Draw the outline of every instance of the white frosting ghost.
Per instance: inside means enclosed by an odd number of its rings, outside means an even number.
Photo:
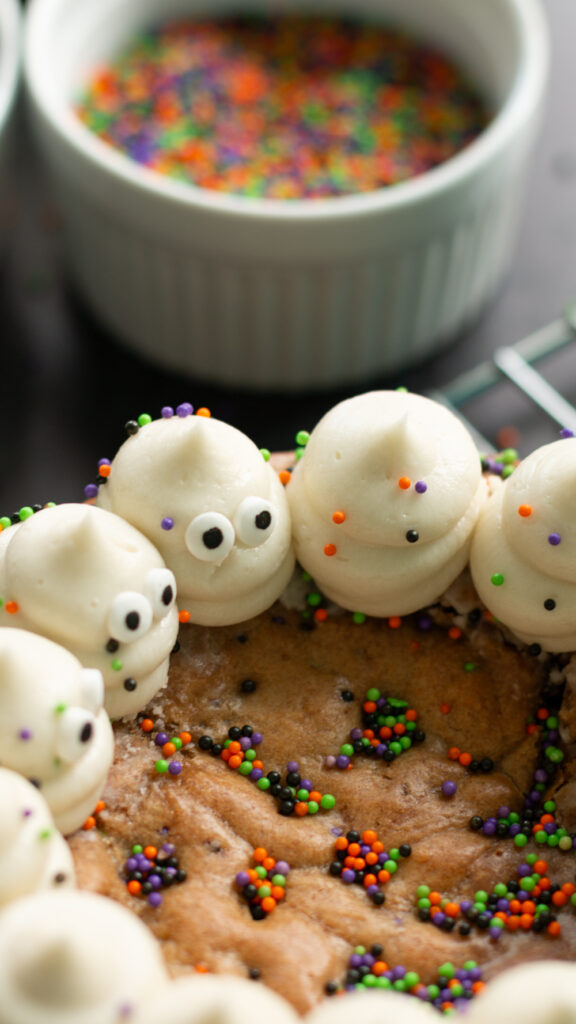
[[[348,1024],[352,1021],[360,1021],[364,1024],[384,1024],[388,1022],[395,1024],[433,1024],[440,1019],[437,1010],[408,995],[392,991],[365,992],[357,991],[335,999],[331,998],[326,1000],[306,1017],[306,1024]]]
[[[167,977],[158,945],[152,934],[137,916],[111,900],[88,892],[71,891],[34,894],[13,903],[0,914],[0,1024],[123,1024],[134,1021],[137,1008],[166,983]]]
[[[377,391],[354,397],[335,406],[316,426],[287,488],[291,508],[296,557],[328,597],[346,609],[377,616],[405,615],[434,602],[466,566],[472,530],[488,490],[481,476],[480,460],[469,432],[453,414],[439,404],[417,395],[394,391]]]
[[[160,1020],[172,1024],[249,1024],[297,1024],[303,1020],[288,1003],[265,985],[232,976],[214,975],[194,975],[177,979],[158,991],[153,999],[145,1003],[134,1020],[134,1024],[157,1024]]]
[[[104,510],[86,504],[64,504],[41,510],[25,521],[0,533],[0,623],[39,633],[68,648],[85,666],[99,669],[104,677],[106,709],[113,718],[138,712],[167,682],[170,655],[178,632],[178,614],[175,602],[176,581],[151,543],[130,524]],[[16,604],[18,610],[9,615],[5,609]]]
[[[576,493],[576,438],[567,438],[539,448],[524,460],[505,483],[492,494],[483,509],[474,534],[470,558],[470,567],[477,592],[493,615],[528,644],[537,643],[546,651],[556,652],[576,650],[576,521],[574,513],[574,497]]]
[[[283,487],[254,444],[240,431],[214,418],[197,415],[172,415],[146,424],[123,444],[113,461],[107,483],[99,489],[98,503],[132,523],[154,543],[176,577],[180,603],[190,615],[191,622],[206,625],[224,625],[240,622],[271,607],[289,581],[294,566],[289,511]]]
[[[2,765],[29,778],[39,787],[61,832],[68,834],[80,826],[94,809],[102,792],[113,757],[113,735],[108,716],[103,708],[103,685],[100,671],[84,668],[71,653],[48,639],[25,631],[8,628],[0,628],[0,760]]]
[[[465,1016],[466,1024],[510,1024],[515,1021],[525,1024],[576,1024],[576,963],[556,961],[542,961],[524,964],[506,971],[488,984],[485,989],[470,1005]]]
[[[48,805],[37,788],[20,775],[5,768],[0,768],[0,907],[35,890],[51,888],[64,889],[74,885],[75,878],[73,860],[68,845],[55,827]]]

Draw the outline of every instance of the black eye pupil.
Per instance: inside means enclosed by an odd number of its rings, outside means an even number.
[[[140,623],[140,617],[139,613],[135,611],[131,611],[126,615],[125,620],[126,627],[130,630],[133,631],[137,629]]]
[[[91,739],[93,732],[93,727],[91,723],[86,723],[83,727],[80,733],[80,741],[83,743],[87,743]]]
[[[173,589],[171,585],[167,585],[163,590],[161,599],[163,604],[166,606],[169,606],[173,599]]]
[[[544,608],[547,610],[554,610],[556,606],[556,602],[551,598],[545,600],[544,604]]]
[[[135,691],[137,687],[137,681],[130,677],[125,679],[123,684],[126,691],[131,692]]]
[[[419,533],[415,530],[409,530],[406,534],[406,540],[410,543],[416,543],[419,539]]]
[[[270,526],[272,519],[271,513],[267,510],[263,510],[255,516],[255,524],[258,529],[262,530],[266,530]]]
[[[203,533],[202,538],[204,544],[209,550],[213,550],[220,546],[224,538],[221,530],[217,527],[213,527]]]

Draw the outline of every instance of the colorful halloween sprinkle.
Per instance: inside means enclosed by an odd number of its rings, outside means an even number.
[[[77,105],[77,115],[90,131],[141,165],[185,183],[244,196],[280,199],[321,198],[368,191],[400,183],[440,165],[470,143],[489,121],[483,104],[457,67],[436,50],[394,30],[354,19],[300,14],[263,15],[254,13],[217,18],[191,19],[150,27],[90,80]]]
[[[290,871],[290,865],[284,860],[277,861],[269,855],[266,849],[258,846],[253,852],[253,860],[256,866],[237,873],[235,880],[237,886],[241,891],[242,895],[249,905],[251,915],[254,920],[261,920],[271,913],[285,897],[287,876]]]
[[[343,744],[337,756],[330,755],[325,758],[325,767],[335,767],[344,770],[351,768],[353,758],[357,755],[371,756],[390,762],[412,747],[413,743],[422,743],[426,733],[417,726],[418,713],[403,700],[383,695],[379,689],[371,688],[366,691],[365,699],[362,706],[362,726],[353,728],[349,734],[349,741]]]
[[[147,845],[135,844],[132,848],[131,853],[124,865],[124,875],[128,891],[134,896],[146,896],[148,904],[155,908],[159,907],[163,901],[160,890],[185,881],[187,876],[186,872],[180,868],[178,859],[175,855],[175,847],[170,843],[164,843],[160,849],[153,845]]]
[[[363,886],[368,896],[376,906],[382,906],[386,900],[382,888],[396,872],[402,858],[408,858],[412,852],[409,843],[387,851],[374,830],[366,830],[361,833],[351,829],[346,835],[337,838],[334,846],[336,859],[331,863],[329,871],[332,876],[340,878],[343,883],[349,885],[354,884]]]

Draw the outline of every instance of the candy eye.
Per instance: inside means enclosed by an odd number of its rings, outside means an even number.
[[[185,543],[191,554],[200,560],[205,561],[222,562],[229,553],[234,544],[235,538],[234,528],[229,520],[222,514],[215,512],[207,512],[196,516],[188,525],[185,536]]]
[[[110,611],[108,621],[110,636],[124,643],[128,643],[135,640],[147,632],[152,622],[152,609],[149,601],[142,593],[126,591],[116,595]]]
[[[95,716],[81,708],[72,707],[65,710],[58,714],[56,744],[56,753],[63,761],[74,762],[84,755],[95,733]]]
[[[150,603],[155,618],[160,619],[165,617],[174,603],[176,595],[176,582],[173,574],[170,570],[158,568],[149,572],[147,578],[145,588],[145,593]]]
[[[275,523],[275,510],[273,505],[264,499],[256,497],[247,497],[239,505],[234,518],[234,524],[237,534],[243,543],[251,547],[255,547],[265,542],[273,531]]]

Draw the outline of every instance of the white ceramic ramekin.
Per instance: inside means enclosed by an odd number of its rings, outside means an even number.
[[[420,38],[439,44],[465,66],[496,113],[490,125],[468,148],[433,171],[393,188],[342,198],[291,201],[247,199],[187,186],[145,169],[103,143],[78,121],[72,105],[91,71],[146,24],[186,13],[215,15],[231,8],[232,0],[32,0],[28,16],[24,68],[38,140],[54,179],[65,223],[70,272],[82,296],[107,326],[136,352],[170,368],[224,384],[291,389],[348,384],[415,364],[453,338],[495,292],[509,261],[522,184],[547,74],[547,29],[537,0],[291,0],[282,5],[294,10],[349,13],[401,24]],[[277,0],[250,0],[249,10],[278,10]]]
[[[21,15],[18,0],[0,0],[0,252],[5,253],[8,237],[7,225],[11,220],[10,202],[9,198],[12,145],[12,132],[16,99],[20,77],[21,53]]]

